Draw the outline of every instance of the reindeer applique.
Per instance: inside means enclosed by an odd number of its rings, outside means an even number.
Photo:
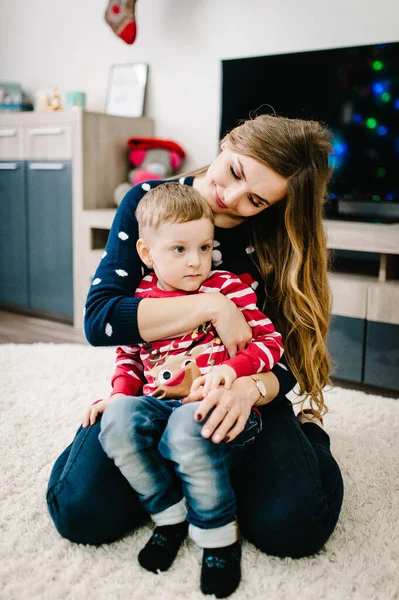
[[[206,322],[191,332],[182,337],[179,341],[191,338],[196,345],[190,349],[189,347],[184,353],[174,354],[169,357],[169,350],[165,353],[161,353],[160,348],[154,349],[151,343],[147,343],[143,348],[148,352],[149,356],[146,360],[147,365],[154,368],[148,373],[155,379],[152,385],[158,386],[153,395],[159,398],[180,398],[188,395],[194,380],[201,375],[201,373],[195,359],[207,350],[209,355],[209,347],[213,348],[215,342],[217,346],[221,343],[220,339],[215,337],[212,323]],[[171,342],[171,351],[178,348],[178,343],[176,340]],[[207,364],[214,365],[211,354]],[[200,341],[206,339],[206,343],[197,345]]]
[[[158,398],[182,398],[189,394],[193,381],[202,374],[195,360],[198,356],[207,350],[208,345],[195,346],[192,350],[187,351],[183,354],[174,355],[167,357],[163,363],[159,364],[160,357],[148,358],[147,363],[158,364],[149,372],[155,379],[153,384],[158,386],[153,395]]]

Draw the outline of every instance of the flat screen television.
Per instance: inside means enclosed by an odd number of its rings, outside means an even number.
[[[399,222],[399,42],[227,60],[222,61],[222,109],[220,137],[243,120],[257,114],[271,113],[294,118],[316,119],[327,125],[333,133],[333,153],[330,158],[334,171],[326,205],[326,217],[331,218],[384,222]]]

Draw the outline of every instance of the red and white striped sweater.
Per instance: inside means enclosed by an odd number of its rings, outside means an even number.
[[[195,330],[169,338],[148,343],[117,347],[116,368],[112,380],[113,394],[120,393],[133,396],[139,394],[152,395],[157,387],[165,383],[186,365],[194,359],[202,375],[208,372],[216,365],[227,364],[234,369],[238,377],[268,371],[278,362],[284,351],[281,336],[275,329],[271,321],[256,306],[257,299],[254,291],[237,276],[227,271],[212,271],[196,293],[219,292],[232,300],[242,312],[253,331],[253,339],[244,350],[239,350],[234,357],[230,358],[215,329],[210,323],[203,324]],[[152,273],[142,279],[135,293],[135,297],[148,298],[162,298],[185,295],[185,292],[168,292],[158,288],[156,275]]]

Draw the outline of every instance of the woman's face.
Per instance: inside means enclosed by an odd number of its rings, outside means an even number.
[[[215,214],[215,225],[223,227],[231,227],[240,223],[244,220],[261,212],[285,197],[287,190],[287,180],[269,168],[253,159],[235,152],[225,142],[219,155],[211,165],[205,175],[195,180],[194,185],[205,198]]]

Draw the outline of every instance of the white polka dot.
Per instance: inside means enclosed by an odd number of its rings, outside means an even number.
[[[101,259],[105,258],[106,255],[107,257],[107,253],[105,250],[102,255]]]
[[[214,243],[214,248],[216,248],[220,246],[220,242],[218,242],[215,238]]]
[[[251,254],[251,253],[255,252],[255,248],[252,246],[248,246],[250,247],[247,247],[245,251],[246,251],[247,254]]]
[[[113,329],[110,323],[107,323],[105,329],[105,334],[109,337],[111,337],[113,332]]]
[[[151,187],[148,183],[143,183],[142,186],[141,186],[144,191],[148,191],[152,188]]]
[[[85,317],[86,311],[86,307],[84,307],[83,310],[83,317]]]
[[[115,269],[116,274],[121,277],[125,277],[129,274],[127,272],[121,269],[117,269],[116,271]]]
[[[122,231],[120,231],[118,235],[118,236],[122,241],[126,241],[129,237],[129,235]]]
[[[141,275],[144,276],[145,270],[144,272],[144,268],[142,265],[141,270]]]
[[[259,282],[255,281],[251,284],[251,288],[254,290],[256,290],[258,287],[259,286]]]
[[[287,367],[283,364],[281,363],[277,363],[277,367],[278,366],[283,369],[287,371],[288,371]]]
[[[212,260],[215,266],[219,266],[222,262],[222,255],[220,251],[218,250],[213,250],[212,253]]]
[[[179,180],[179,182],[180,184],[184,184],[185,182],[185,177],[181,177]]]
[[[97,285],[102,282],[101,278],[97,278],[93,280],[92,285]]]

